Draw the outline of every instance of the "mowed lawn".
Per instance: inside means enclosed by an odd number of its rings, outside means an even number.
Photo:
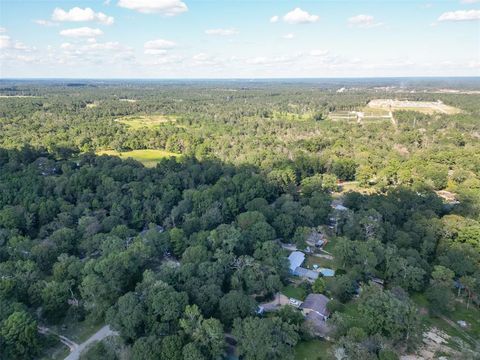
[[[169,157],[177,157],[181,155],[163,150],[143,149],[145,150],[135,150],[124,152],[120,152],[113,150],[104,150],[96,152],[98,155],[102,155],[117,156],[123,159],[131,158],[140,162],[147,167],[154,167],[161,159]]]

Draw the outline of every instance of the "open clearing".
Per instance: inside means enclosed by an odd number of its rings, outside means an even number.
[[[437,113],[446,114],[450,115],[460,113],[460,109],[447,105],[440,101],[434,102],[386,99],[373,99],[365,107],[358,111],[338,111],[332,112],[327,116],[334,121],[342,121],[340,120],[354,121],[360,124],[366,122],[385,121],[389,121],[395,126],[397,126],[394,116],[394,111],[414,111],[430,115]]]
[[[447,105],[440,101],[435,102],[419,101],[402,100],[386,99],[376,99],[370,101],[364,109],[365,114],[366,113],[374,111],[382,111],[387,112],[392,111],[399,111],[403,110],[408,111],[415,111],[427,114],[441,113],[446,114],[456,114],[461,112],[461,110],[457,108]]]
[[[326,360],[334,359],[331,353],[330,355],[330,350],[333,344],[324,340],[320,340],[314,339],[315,340],[301,341],[295,346],[295,360],[325,359]]]
[[[118,119],[114,121],[127,125],[133,129],[148,128],[153,128],[161,125],[167,123],[171,123],[176,121],[176,117],[169,115],[150,115],[146,116],[131,116]]]
[[[96,152],[99,155],[104,155],[117,156],[123,159],[131,158],[140,162],[147,167],[154,167],[162,159],[168,157],[176,157],[181,155],[163,150],[144,149],[146,150],[135,150],[124,152],[120,152],[113,150],[104,150]]]

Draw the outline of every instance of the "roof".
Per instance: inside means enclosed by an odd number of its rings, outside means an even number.
[[[291,253],[288,258],[290,263],[290,268],[291,272],[294,272],[295,271],[297,267],[301,266],[305,259],[305,254],[301,252],[297,251],[295,251]]]
[[[329,334],[330,330],[330,328],[322,316],[312,311],[313,312],[309,312],[306,316],[306,321],[310,324],[312,325],[313,330],[316,335],[320,336],[325,337]]]
[[[332,205],[333,208],[338,211],[344,211],[348,210],[348,208],[340,204],[335,204],[337,205]]]
[[[312,231],[306,240],[306,243],[311,246],[315,246],[319,247],[323,246],[325,242],[324,237],[324,235],[320,232],[316,231]]]
[[[327,308],[327,304],[329,300],[325,295],[321,294],[309,294],[301,306],[302,309],[309,309],[316,312],[320,314],[320,315],[329,316],[330,313]]]
[[[294,271],[294,275],[301,277],[306,277],[314,280],[318,278],[319,274],[318,272],[301,267],[297,267]]]

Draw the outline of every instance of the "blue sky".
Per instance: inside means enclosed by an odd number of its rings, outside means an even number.
[[[237,0],[92,0],[88,1],[74,0],[0,0],[0,77],[136,78],[231,78],[417,76],[480,76],[480,0],[393,1],[331,0],[304,1],[282,0],[259,1]]]

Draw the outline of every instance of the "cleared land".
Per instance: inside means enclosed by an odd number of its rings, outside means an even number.
[[[371,111],[377,111],[382,110],[386,112],[393,111],[399,111],[403,110],[408,111],[415,111],[427,114],[441,113],[446,114],[456,114],[462,111],[459,109],[445,104],[440,101],[435,102],[419,101],[402,100],[386,99],[376,99],[370,101],[364,110],[365,114]]]
[[[118,119],[114,120],[121,123],[127,125],[133,129],[148,128],[152,128],[160,126],[166,123],[176,122],[176,117],[169,115],[150,115],[146,116],[131,116]]]
[[[299,342],[295,347],[295,360],[308,360],[315,359],[326,360],[335,359],[330,352],[332,345],[333,344],[324,340],[315,340],[303,341]]]
[[[136,150],[124,152],[120,152],[113,150],[104,150],[96,152],[99,155],[104,155],[117,156],[123,159],[131,158],[140,162],[147,167],[154,167],[162,159],[168,157],[176,157],[181,155],[163,150],[158,150],[146,149],[144,150]]]

